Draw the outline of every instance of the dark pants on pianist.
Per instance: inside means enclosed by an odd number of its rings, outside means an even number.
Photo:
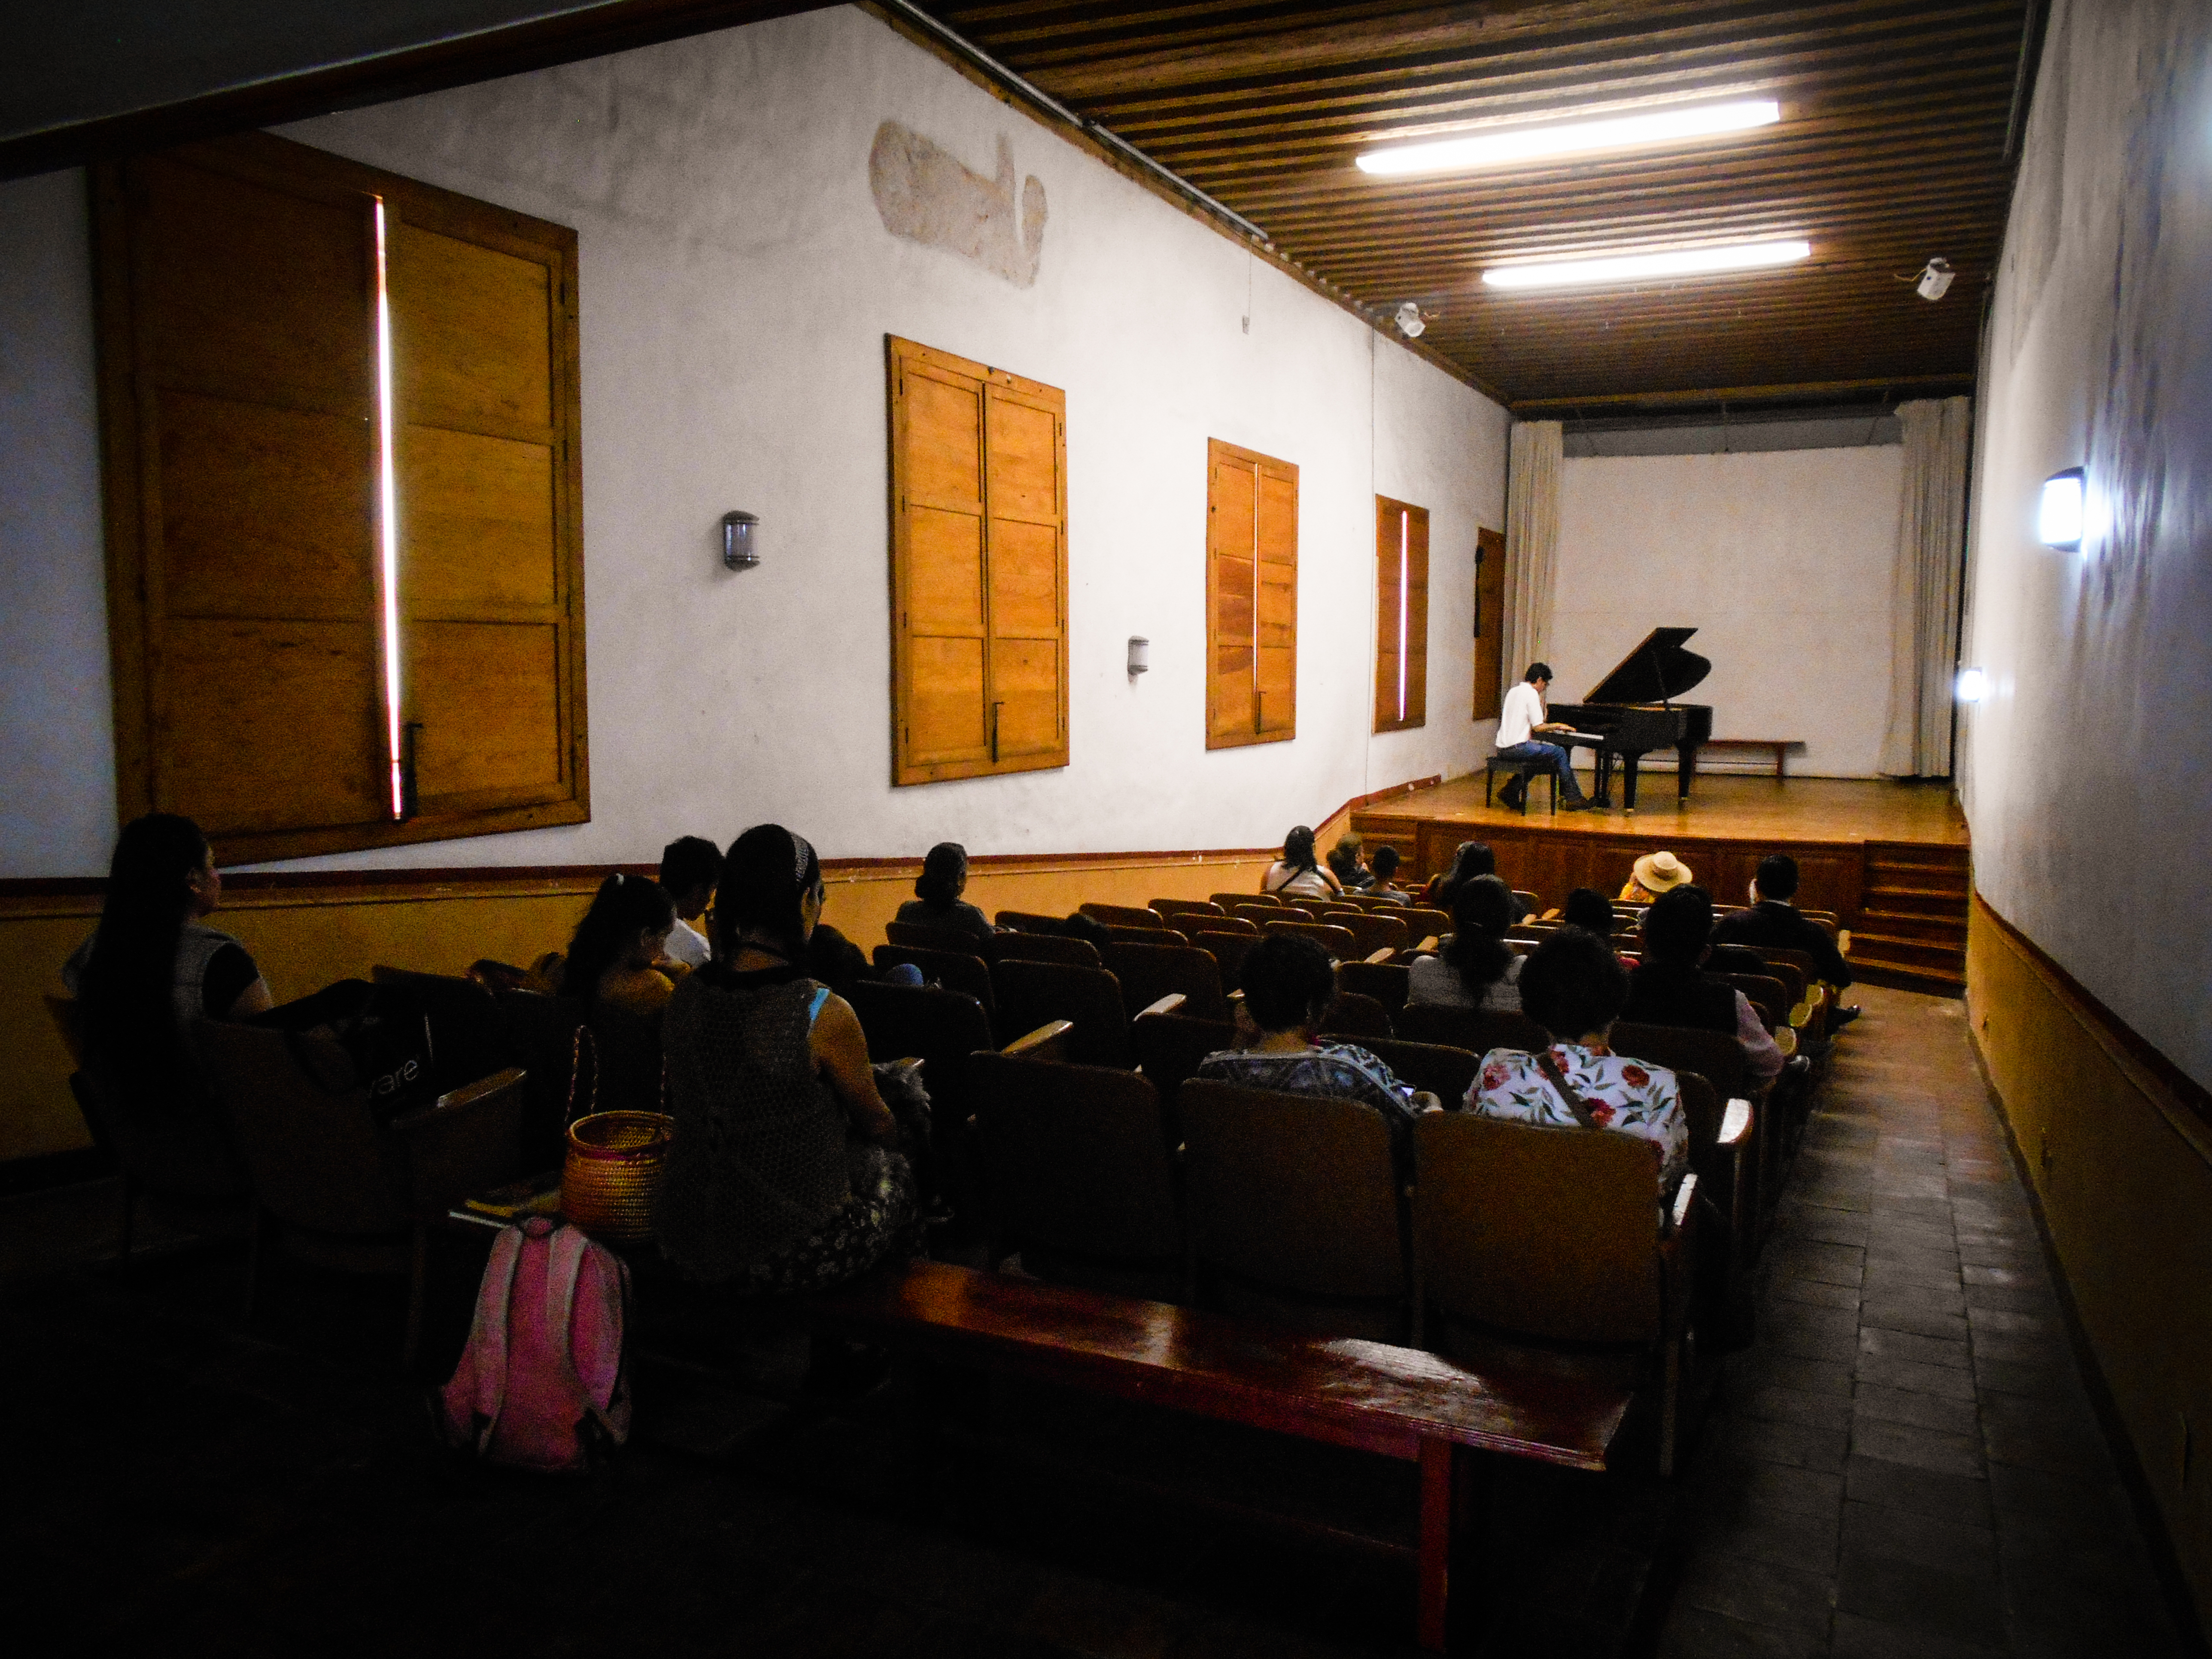
[[[1512,761],[1538,762],[1555,774],[1559,797],[1563,801],[1572,802],[1582,799],[1582,792],[1571,760],[1571,750],[1560,745],[1530,740],[1498,750],[1498,758]],[[1516,801],[1526,787],[1524,781],[1517,778],[1507,785],[1508,799]]]

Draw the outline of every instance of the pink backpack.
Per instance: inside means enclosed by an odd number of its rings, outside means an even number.
[[[441,1426],[448,1443],[496,1463],[548,1472],[582,1472],[628,1437],[632,1413],[623,1346],[630,1283],[626,1264],[576,1228],[535,1216],[501,1231],[483,1275],[471,1335],[456,1371],[442,1392]]]

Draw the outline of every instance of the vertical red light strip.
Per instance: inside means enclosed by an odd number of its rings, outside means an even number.
[[[398,605],[396,483],[393,449],[391,335],[387,276],[386,214],[382,198],[374,201],[376,256],[376,323],[380,530],[380,580],[391,814],[394,822],[404,820],[405,808],[401,744],[400,658]]]
[[[1409,640],[1409,513],[1401,508],[1400,566],[1399,577],[1397,720],[1402,723],[1407,717],[1407,653]]]

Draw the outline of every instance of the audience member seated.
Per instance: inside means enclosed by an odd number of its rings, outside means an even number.
[[[676,921],[669,936],[665,954],[672,960],[693,969],[702,966],[710,959],[710,946],[703,933],[690,925],[704,915],[720,876],[723,860],[720,849],[711,842],[698,836],[685,836],[670,843],[662,853],[658,881],[672,902]]]
[[[1638,857],[1632,866],[1632,876],[1618,896],[1618,902],[1649,904],[1664,893],[1690,883],[1693,878],[1690,867],[1681,863],[1671,852],[1662,851]]]
[[[1595,890],[1583,886],[1570,892],[1562,913],[1565,925],[1579,927],[1603,939],[1610,939],[1615,927],[1615,913],[1613,902]]]
[[[1071,913],[1052,930],[1060,936],[1085,940],[1093,945],[1102,955],[1113,940],[1113,934],[1109,925],[1080,910]]]
[[[1332,872],[1322,867],[1316,855],[1314,830],[1301,824],[1291,829],[1285,839],[1281,859],[1271,865],[1263,876],[1261,891],[1293,902],[1302,899],[1321,899],[1341,894],[1342,884]]]
[[[1373,881],[1366,890],[1368,896],[1406,905],[1411,902],[1411,895],[1395,884],[1395,877],[1401,861],[1396,848],[1386,844],[1377,849],[1371,861]]]
[[[1508,950],[1503,936],[1512,924],[1516,908],[1510,890],[1498,877],[1480,876],[1462,884],[1454,898],[1455,933],[1440,955],[1418,957],[1408,970],[1408,1004],[1441,1004],[1500,1012],[1520,1012],[1522,1004],[1516,983],[1524,959]]]
[[[961,898],[968,880],[968,858],[963,845],[949,842],[934,845],[926,856],[923,869],[915,884],[915,898],[901,904],[896,916],[897,921],[939,927],[969,933],[980,940],[989,938],[994,930],[981,909]]]
[[[1764,1084],[1783,1070],[1784,1056],[1747,999],[1727,982],[1703,970],[1713,928],[1713,912],[1709,894],[1692,884],[1671,886],[1646,911],[1642,922],[1643,958],[1631,974],[1626,1017],[1634,1023],[1703,1029],[1736,1036],[1744,1050],[1750,1076]]]
[[[1455,896],[1462,884],[1480,877],[1496,875],[1494,852],[1487,842],[1468,842],[1458,844],[1451,868],[1431,878],[1423,889],[1419,902],[1425,907],[1451,911]],[[1512,900],[1514,921],[1517,922],[1525,913],[1519,899]]]
[[[1716,944],[1756,948],[1768,946],[1804,952],[1814,958],[1818,978],[1839,988],[1851,983],[1848,965],[1827,932],[1798,910],[1793,902],[1801,875],[1795,859],[1778,853],[1762,859],[1749,891],[1752,908],[1720,917],[1713,933]],[[1857,1007],[1838,1008],[1829,1018],[1831,1030],[1858,1016]]]
[[[201,923],[219,905],[222,884],[205,836],[189,817],[154,812],[126,824],[116,845],[100,922],[64,963],[60,977],[77,1005],[78,1026],[88,1066],[115,1085],[152,1099],[207,1103],[211,1094],[194,1052],[191,1031],[204,1020],[244,1020],[270,1009],[274,1000],[253,959],[237,939]]]
[[[808,842],[776,824],[750,829],[731,846],[715,907],[714,960],[678,988],[664,1022],[670,1110],[678,1121],[657,1221],[661,1253],[686,1280],[750,1292],[811,1291],[865,1273],[909,1237],[918,1212],[916,1179],[902,1146],[902,1128],[879,1093],[859,1019],[843,999],[807,976],[802,965],[824,900],[818,860]]]
[[[1314,1036],[1336,993],[1334,965],[1322,948],[1311,939],[1288,933],[1267,935],[1244,956],[1241,969],[1242,1009],[1255,1033],[1243,1048],[1210,1053],[1200,1064],[1194,1075],[1255,1088],[1349,1098],[1375,1109],[1389,1121],[1401,1167],[1410,1170],[1411,1122],[1420,1111],[1440,1109],[1433,1096],[1418,1092],[1395,1078],[1387,1065],[1366,1049],[1348,1043],[1316,1043]]]
[[[1372,884],[1375,875],[1364,861],[1364,840],[1357,832],[1347,830],[1340,839],[1328,857],[1328,864],[1345,892],[1364,891]]]
[[[660,884],[644,878],[617,873],[605,878],[571,939],[562,973],[562,991],[591,1006],[611,1006],[648,1018],[657,1018],[672,995],[676,981],[689,970],[669,958],[665,947],[677,920],[672,901]]]
[[[1688,1128],[1674,1074],[1666,1069],[1611,1054],[1607,1040],[1628,997],[1628,975],[1603,938],[1579,927],[1562,927],[1526,958],[1518,985],[1523,1010],[1553,1036],[1552,1046],[1540,1055],[1500,1048],[1487,1053],[1467,1102],[1468,1109],[1494,1117],[1553,1127],[1599,1128],[1650,1140],[1662,1150],[1658,1190],[1664,1202],[1687,1166]]]

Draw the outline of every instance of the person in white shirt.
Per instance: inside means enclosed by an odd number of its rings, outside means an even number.
[[[1583,794],[1565,746],[1538,741],[1535,734],[1571,731],[1571,726],[1548,720],[1543,696],[1553,676],[1549,665],[1540,661],[1529,665],[1523,679],[1505,696],[1495,744],[1500,758],[1543,763],[1557,776],[1560,810],[1569,811],[1586,811],[1591,804]],[[1510,810],[1519,810],[1526,795],[1526,778],[1516,777],[1507,787],[1501,799]]]
[[[723,856],[714,843],[698,836],[684,836],[665,848],[659,867],[659,884],[670,896],[677,915],[665,949],[667,957],[693,969],[704,967],[711,958],[711,948],[703,933],[690,925],[702,915],[711,902],[723,868]]]

